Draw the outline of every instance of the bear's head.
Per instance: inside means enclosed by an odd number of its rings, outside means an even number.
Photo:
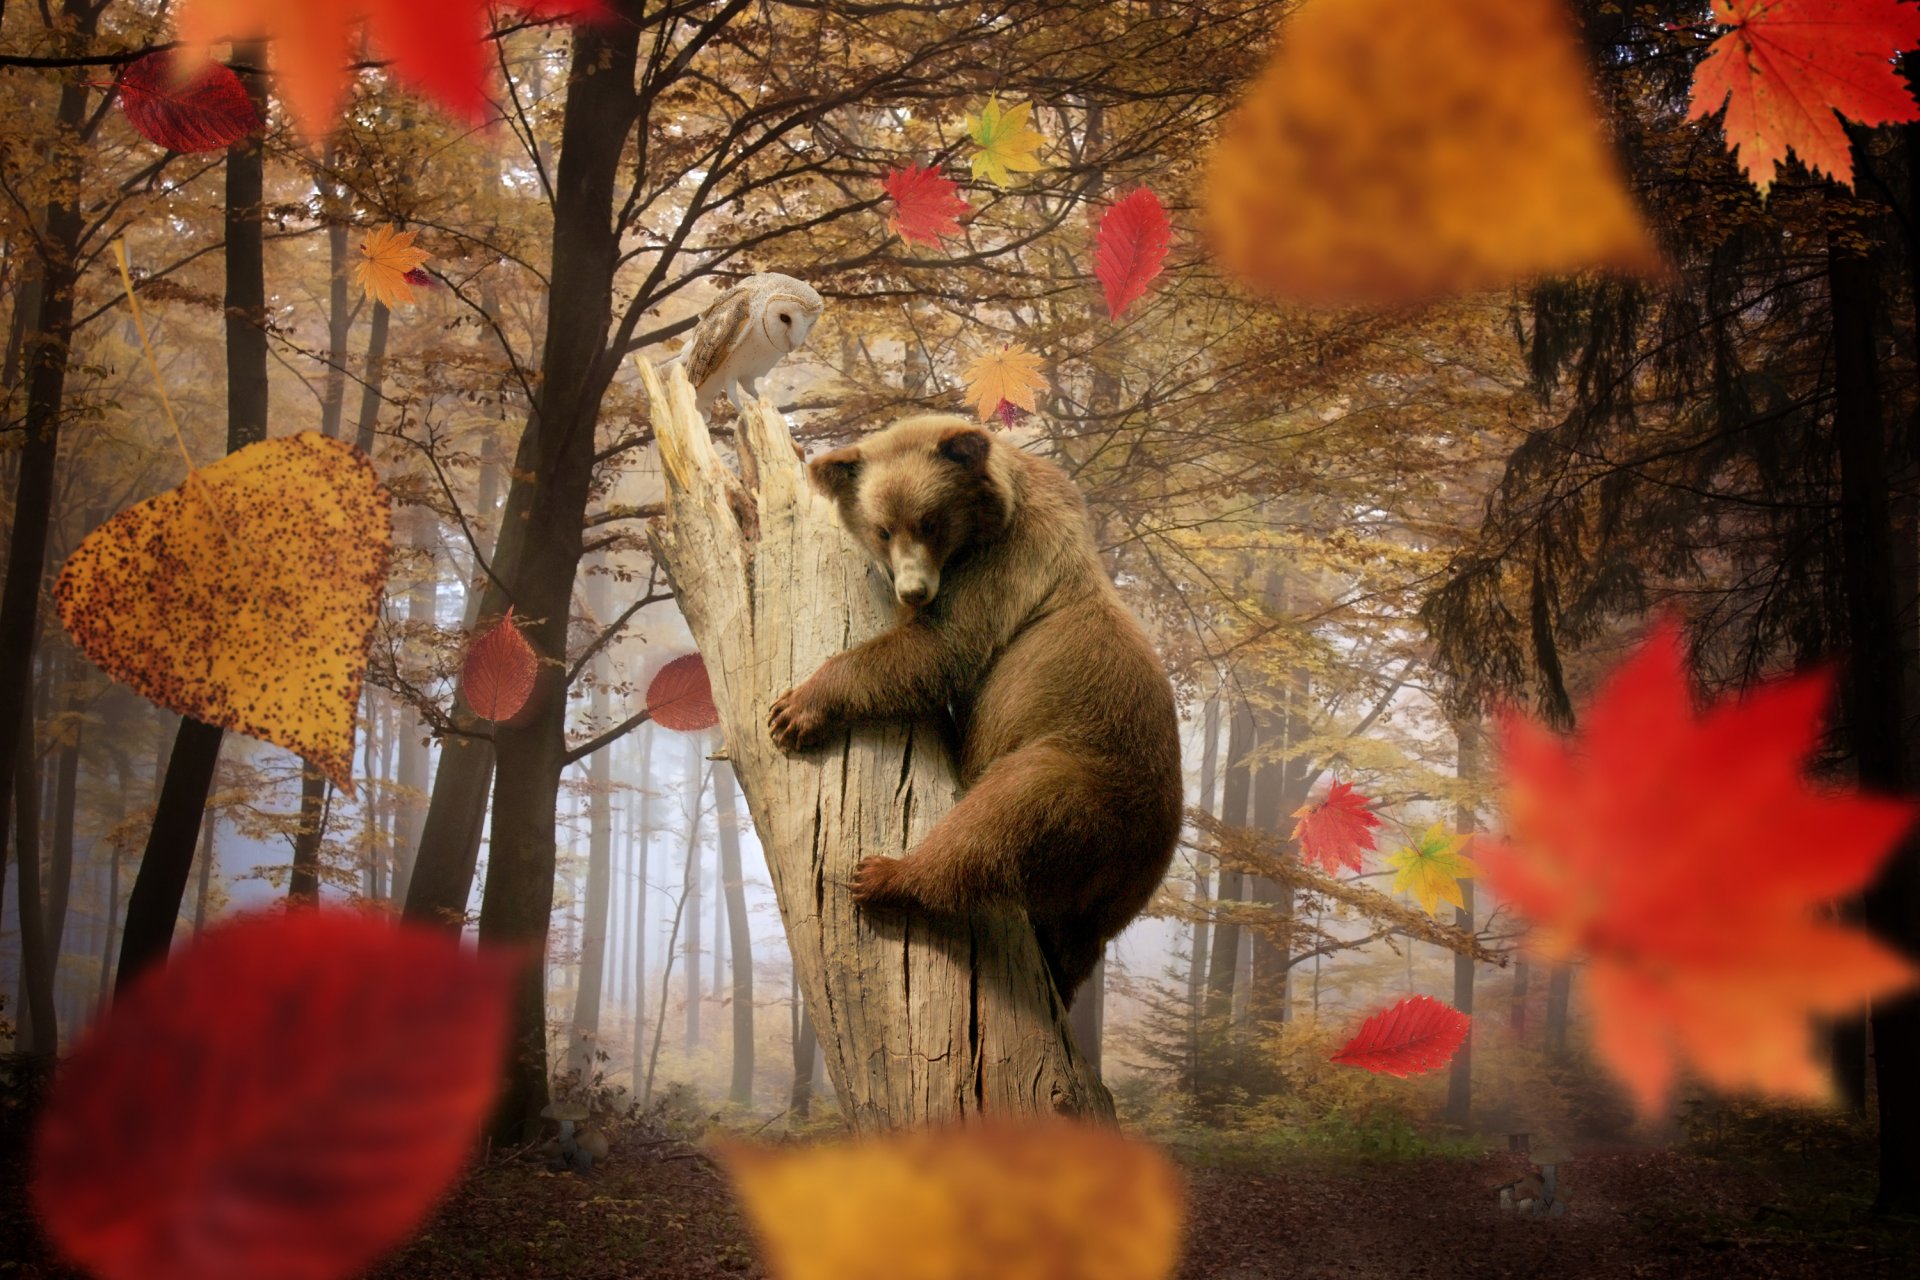
[[[1006,443],[999,443],[975,423],[950,415],[927,415],[906,419],[855,444],[821,455],[808,469],[815,488],[836,501],[843,523],[888,571],[900,603],[918,609],[930,603],[939,592],[943,573],[973,549],[1000,535],[1010,516],[1012,501]]]

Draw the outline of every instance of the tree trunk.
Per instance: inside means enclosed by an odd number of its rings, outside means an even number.
[[[1451,1060],[1446,1115],[1451,1122],[1465,1128],[1471,1121],[1471,1096],[1473,1029],[1470,1021],[1467,1036]],[[1477,723],[1461,722],[1455,726],[1457,749],[1457,776],[1464,782],[1471,783],[1478,777],[1479,757],[1479,727]],[[1471,1018],[1474,1012],[1475,978],[1475,960],[1469,955],[1455,952],[1453,1001],[1455,1009]],[[1455,911],[1455,925],[1469,935],[1475,931],[1475,901],[1473,880],[1467,879],[1459,882],[1464,905]],[[1475,805],[1467,798],[1461,802],[1456,814],[1457,831],[1467,833],[1477,830],[1478,819]]]
[[[683,880],[686,886],[685,927],[682,942],[685,984],[685,1049],[690,1056],[697,1050],[700,1033],[701,978],[700,959],[702,952],[701,918],[703,901],[703,869],[700,838],[704,776],[700,739],[689,735],[686,741],[685,795],[688,815],[688,861]]]
[[[422,738],[422,725],[411,704],[397,705],[394,731],[398,736],[398,763],[395,777],[392,897],[403,904],[408,897],[414,862],[424,818],[424,797],[428,784],[428,749]],[[438,610],[437,524],[431,511],[423,505],[412,509],[412,544],[416,558],[415,577],[407,595],[407,615],[410,628],[425,629],[434,625]]]
[[[317,906],[320,890],[320,861],[327,823],[327,780],[311,762],[302,761],[302,785],[289,882],[288,898],[290,903]]]
[[[598,1046],[611,886],[611,745],[595,752],[588,760],[589,862],[577,982],[567,1066],[584,1083],[594,1071],[594,1053]],[[606,724],[609,710],[607,686],[603,681],[595,684],[592,698],[594,723]]]
[[[633,914],[634,996],[633,1066],[634,1092],[638,1095],[640,1083],[640,1065],[645,1055],[644,1032],[647,1020],[647,938],[648,878],[650,871],[653,725],[649,723],[642,727],[640,741],[639,797],[637,821],[633,830],[633,841],[636,884],[636,906]]]
[[[1545,1017],[1545,1049],[1550,1055],[1561,1056],[1567,1053],[1571,987],[1573,969],[1571,963],[1559,963],[1550,968]]]
[[[740,441],[757,463],[757,539],[746,539],[727,495],[739,485],[718,457],[679,366],[672,367],[670,391],[644,368],[668,483],[670,514],[656,546],[711,673],[730,755],[762,840],[801,984],[826,1048],[828,1067],[849,1123],[860,1133],[977,1112],[1061,1111],[1111,1117],[1111,1098],[1079,1055],[1024,913],[983,910],[964,920],[888,919],[855,911],[845,884],[864,856],[903,854],[918,844],[953,803],[955,775],[936,726],[892,724],[854,729],[826,750],[790,757],[773,746],[764,724],[768,702],[855,639],[884,629],[893,612],[874,583],[865,557],[837,526],[827,502],[808,487],[785,428],[761,405],[743,414]]]
[[[1202,913],[1192,926],[1187,983],[1188,1018],[1185,1090],[1192,1095],[1198,1088],[1201,1025],[1206,991],[1206,966],[1210,943],[1209,922]],[[1198,807],[1211,817],[1218,817],[1217,793],[1220,717],[1220,702],[1217,694],[1206,703],[1203,721],[1203,743]],[[1211,878],[1206,855],[1195,849],[1191,854],[1193,861],[1193,891],[1198,905],[1212,900]]]
[[[324,376],[321,400],[321,432],[330,437],[338,438],[343,418],[351,314],[349,300],[347,263],[348,247],[348,210],[341,189],[325,177],[316,182],[323,218],[327,219],[329,296],[328,313],[328,366]],[[333,169],[341,162],[338,145],[329,144],[324,161],[326,168]]]
[[[46,952],[50,975],[57,975],[68,915],[74,857],[78,770],[82,731],[76,687],[69,687],[65,701],[65,736],[55,762],[51,842],[49,852],[49,880],[46,896]]]
[[[355,444],[371,458],[373,454],[380,405],[383,397],[383,387],[390,322],[390,310],[383,302],[374,301],[366,356],[361,402],[356,423]]]
[[[1236,700],[1229,721],[1227,767],[1223,787],[1221,821],[1231,827],[1245,827],[1248,820],[1251,779],[1245,756],[1254,747],[1254,723],[1251,709],[1244,700]],[[1240,926],[1230,921],[1222,921],[1213,929],[1212,948],[1208,966],[1208,1017],[1224,1020],[1231,1014],[1240,945]],[[1239,900],[1244,892],[1244,872],[1222,866],[1219,875],[1218,901],[1225,903]]]
[[[790,1092],[789,1113],[791,1119],[806,1120],[811,1119],[811,1104],[814,1092],[814,1062],[819,1050],[817,1031],[799,993],[796,968],[793,990],[792,1047],[793,1080]]]
[[[751,1105],[755,1063],[755,1019],[753,959],[750,928],[744,890],[736,785],[732,768],[724,764],[715,768],[714,781],[721,884],[727,911],[732,988],[731,997],[733,1045],[730,1101],[743,1107]]]
[[[1105,954],[1104,949],[1077,997],[1070,1013],[1070,1021],[1076,1046],[1091,1072],[1097,1077],[1101,1075],[1103,1055],[1105,984]]]
[[[213,865],[216,851],[215,840],[216,819],[211,813],[203,817],[202,826],[199,875],[193,924],[193,930],[196,935],[202,931],[205,925],[210,895]]]
[[[29,747],[19,752],[16,765],[15,846],[17,877],[16,907],[21,945],[21,1011],[19,1044],[24,1044],[32,1055],[51,1060],[58,1054],[57,1017],[53,1000],[54,959],[48,952],[42,889],[39,808],[41,799],[34,751]],[[31,720],[24,732],[31,733]]]

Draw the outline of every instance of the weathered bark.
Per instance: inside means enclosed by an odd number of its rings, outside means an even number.
[[[749,919],[745,900],[735,779],[731,766],[718,765],[714,773],[717,836],[720,855],[720,889],[726,905],[731,973],[732,1055],[730,1101],[740,1106],[751,1106],[755,1061],[755,1023],[753,958]]]
[[[1244,700],[1235,700],[1229,722],[1227,763],[1220,820],[1229,827],[1241,827],[1247,824],[1252,779],[1245,758],[1254,745],[1254,727],[1251,709]],[[1210,1018],[1227,1018],[1233,1001],[1241,931],[1239,924],[1224,919],[1214,928],[1207,980],[1208,990],[1207,1013]],[[1218,900],[1224,903],[1239,900],[1244,892],[1244,872],[1223,865],[1219,875]]]
[[[1467,1036],[1451,1060],[1446,1114],[1449,1121],[1464,1127],[1471,1120],[1471,1095],[1473,1032],[1470,1022]],[[1457,749],[1457,776],[1464,782],[1471,782],[1478,777],[1479,753],[1479,727],[1475,723],[1463,722],[1455,726]],[[1475,960],[1471,955],[1455,952],[1453,1006],[1471,1019],[1474,1012],[1475,978]],[[1475,901],[1473,880],[1467,879],[1460,882],[1463,905],[1455,911],[1455,925],[1471,935],[1475,928]],[[1463,833],[1476,831],[1478,820],[1474,804],[1464,799],[1456,812],[1456,829]]]
[[[318,903],[320,887],[320,856],[327,823],[326,805],[327,781],[318,769],[309,762],[303,761],[300,799],[289,880],[288,899],[290,903],[313,905]]]
[[[645,370],[667,480],[671,516],[657,532],[657,551],[711,672],[729,753],[762,840],[801,984],[826,1049],[828,1069],[850,1124],[861,1132],[979,1112],[1060,1111],[1110,1117],[1112,1100],[1077,1051],[1024,914],[984,909],[961,921],[869,915],[855,910],[845,884],[859,858],[909,852],[952,805],[956,783],[940,732],[931,724],[893,724],[853,730],[828,749],[791,757],[774,748],[763,723],[769,701],[847,645],[886,627],[892,613],[863,556],[806,481],[785,428],[764,405],[751,406],[742,419],[741,440],[757,463],[757,538],[746,537],[728,496],[739,487],[715,450],[678,365],[667,388]]]

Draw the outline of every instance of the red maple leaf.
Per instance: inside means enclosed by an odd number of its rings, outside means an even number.
[[[130,125],[145,139],[171,151],[190,153],[221,149],[265,127],[240,78],[224,64],[209,61],[196,73],[182,78],[183,65],[169,50],[161,50],[138,59],[125,67],[116,83],[120,106]]]
[[[1779,680],[1696,714],[1690,694],[1679,627],[1667,621],[1611,677],[1587,707],[1579,737],[1568,741],[1514,713],[1501,717],[1499,749],[1508,840],[1481,839],[1477,853],[1484,881],[1534,924],[1533,947],[1553,960],[1584,955],[1596,1053],[1649,1113],[1662,1104],[1683,1061],[1714,1085],[1806,1097],[1821,1095],[1826,1077],[1811,1051],[1810,1014],[1839,1014],[1913,981],[1916,971],[1869,936],[1820,918],[1820,905],[1865,885],[1913,821],[1914,804],[1809,784],[1801,770],[1818,740],[1830,682],[1824,673]]]
[[[364,21],[373,47],[397,78],[458,116],[478,123],[490,113],[486,87],[491,57],[484,42],[489,32],[489,0],[201,0],[188,0],[179,13],[180,39],[194,51],[228,38],[264,37],[272,40],[277,87],[303,133],[315,139],[328,133],[348,84],[358,28]],[[514,0],[503,6],[539,18],[592,18],[604,12],[601,0]]]
[[[1471,1026],[1470,1017],[1430,997],[1417,994],[1369,1016],[1354,1037],[1330,1059],[1334,1063],[1355,1066],[1371,1072],[1402,1077],[1426,1073],[1445,1065],[1463,1042]]]
[[[247,917],[214,927],[142,977],[86,1032],[61,1068],[36,1135],[32,1200],[47,1233],[65,1255],[104,1280],[346,1280],[406,1237],[461,1170],[498,1089],[518,958],[463,949],[442,933],[356,913],[307,911]]]
[[[647,689],[646,701],[652,720],[666,729],[685,732],[702,731],[717,724],[719,716],[712,696],[709,673],[700,655],[692,652],[671,660],[654,676]]]
[[[1853,169],[1850,141],[1838,115],[1868,126],[1920,119],[1920,110],[1891,59],[1920,40],[1920,8],[1903,0],[1715,0],[1714,17],[1730,29],[1713,42],[1695,72],[1689,117],[1700,120],[1727,106],[1724,131],[1747,177],[1764,193],[1791,149],[1808,168],[1851,186]]]
[[[1368,808],[1371,800],[1355,792],[1351,784],[1335,781],[1322,801],[1304,806],[1293,814],[1297,820],[1292,837],[1299,843],[1303,862],[1310,865],[1317,862],[1328,875],[1334,874],[1343,866],[1356,871],[1362,868],[1361,852],[1376,848],[1371,829],[1381,826],[1381,819]]]
[[[476,714],[495,723],[510,720],[524,708],[534,689],[538,673],[538,657],[513,622],[513,610],[510,606],[505,616],[491,629],[471,645],[463,662],[460,689]]]
[[[957,216],[967,213],[970,207],[958,193],[958,186],[934,167],[921,168],[910,166],[888,172],[882,185],[896,204],[888,219],[889,229],[910,244],[916,242],[936,246],[945,238],[959,235],[962,230]]]
[[[1144,295],[1149,284],[1161,273],[1171,240],[1171,228],[1164,208],[1155,193],[1142,187],[1115,203],[1102,217],[1097,237],[1095,273],[1103,285],[1111,319],[1116,320],[1135,301]]]

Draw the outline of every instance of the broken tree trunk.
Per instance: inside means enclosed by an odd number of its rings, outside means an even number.
[[[1023,911],[984,909],[961,921],[859,912],[846,885],[855,864],[868,855],[900,856],[915,847],[953,804],[958,784],[938,725],[885,724],[855,729],[821,750],[789,757],[772,744],[764,722],[770,701],[840,651],[883,630],[891,620],[890,595],[824,500],[811,490],[785,427],[767,406],[754,403],[740,418],[740,448],[757,491],[748,493],[717,453],[680,366],[643,371],[668,484],[669,514],[655,532],[656,551],[707,664],[731,759],[763,844],[799,978],[848,1122],[861,1133],[982,1112],[1061,1112],[1110,1119],[1112,1100],[1077,1051]]]

